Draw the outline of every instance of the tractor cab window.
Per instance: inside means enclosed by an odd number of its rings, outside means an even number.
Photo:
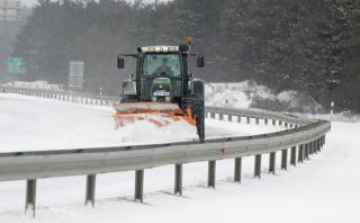
[[[144,76],[147,77],[164,76],[168,76],[176,78],[176,77],[180,78],[181,76],[181,69],[180,58],[179,54],[146,54],[144,58],[143,71]]]

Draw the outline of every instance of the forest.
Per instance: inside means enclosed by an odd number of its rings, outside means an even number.
[[[85,91],[97,93],[100,86],[107,95],[118,95],[122,81],[132,72],[129,66],[126,72],[117,70],[116,65],[117,53],[134,53],[137,46],[162,44],[177,45],[183,42],[186,36],[194,37],[193,51],[203,53],[206,58],[206,68],[202,70],[192,69],[193,74],[209,82],[233,82],[252,80],[267,86],[277,92],[285,90],[294,90],[307,92],[317,101],[327,108],[333,99],[340,109],[360,112],[360,62],[360,1],[356,0],[218,0],[176,0],[167,2],[159,1],[146,4],[141,1],[127,2],[123,0],[64,0],[58,1],[40,0],[19,33],[13,46],[13,54],[26,58],[28,71],[24,79],[29,81],[34,80],[45,80],[54,83],[68,84],[69,61],[78,60],[85,62]]]

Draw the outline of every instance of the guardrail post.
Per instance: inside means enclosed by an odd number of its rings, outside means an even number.
[[[175,164],[175,185],[174,194],[177,194],[182,195],[182,170],[183,172],[182,164]]]
[[[264,120],[264,124],[267,125],[268,125],[268,119],[266,117]]]
[[[285,121],[284,125],[287,129],[288,127],[288,123],[286,122]]]
[[[287,170],[287,165],[288,155],[288,151],[289,150],[286,149],[282,150],[281,155],[281,169],[283,170]]]
[[[237,119],[238,123],[241,123],[241,116],[237,116]]]
[[[275,126],[276,124],[276,120],[274,119],[272,119],[272,125]]]
[[[223,120],[224,118],[224,114],[223,113],[219,113],[219,120]]]
[[[297,150],[296,146],[295,146],[291,148],[291,153],[290,158],[291,156],[290,164],[294,166],[296,166],[296,148]]]
[[[257,154],[259,155],[255,155],[255,160],[254,173],[254,177],[262,178],[261,177],[261,154]]]
[[[322,135],[319,139],[320,145],[319,151],[321,151],[321,150],[323,146],[323,137]]]
[[[259,118],[256,118],[256,125],[259,125],[260,121]]]
[[[315,153],[316,155],[317,151],[317,140],[314,140],[312,143],[313,147],[312,145],[313,151],[313,155]]]
[[[247,121],[247,124],[250,124],[250,117],[246,117]]]
[[[234,181],[237,182],[241,183],[241,179],[242,165],[242,157],[238,157],[236,158],[235,159],[234,177]]]
[[[215,187],[215,180],[216,176],[215,178],[216,172],[216,161],[209,161],[208,166],[208,187],[216,188]]]
[[[232,115],[230,113],[228,116],[228,121],[231,122],[232,122]]]
[[[313,150],[316,155],[318,151],[318,139],[317,139],[313,141],[313,147],[314,149]]]
[[[304,144],[302,144],[299,146],[298,153],[298,162],[303,162],[304,158]]]
[[[30,208],[31,208],[33,212],[33,217],[35,217],[36,205],[36,179],[29,179],[28,181],[27,179],[26,190],[26,197],[25,212],[25,214],[29,207]]]
[[[282,120],[279,120],[279,126],[282,126]]]
[[[276,158],[276,152],[271,152],[269,156],[269,173],[271,173],[275,174]]]
[[[306,143],[305,146],[305,159],[308,160],[309,158],[309,143]]]
[[[212,119],[215,119],[215,114],[216,113],[212,112],[211,111],[210,116]]]
[[[318,150],[318,140],[317,138],[314,142],[314,153],[317,154]]]
[[[320,152],[321,148],[321,138],[322,137],[318,138],[317,149],[318,152]]]
[[[142,204],[143,200],[143,194],[144,176],[144,170],[136,170],[135,175],[135,201],[140,201]]]
[[[96,179],[96,175],[89,175],[87,176],[86,185],[86,190],[85,205],[89,204],[87,203],[90,202],[91,202],[91,204],[94,208],[95,202],[95,193]]]
[[[311,156],[314,152],[314,145],[313,141],[309,143],[309,151],[311,152],[309,152]]]

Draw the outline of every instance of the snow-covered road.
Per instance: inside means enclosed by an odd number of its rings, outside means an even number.
[[[145,171],[145,204],[133,203],[132,199],[134,191],[134,172],[98,174],[96,192],[96,207],[84,206],[85,176],[38,180],[37,197],[37,216],[35,220],[24,214],[25,181],[0,182],[0,223],[21,222],[55,223],[140,222],[154,223],[163,222],[225,222],[270,223],[295,222],[360,223],[360,214],[358,210],[360,205],[360,152],[358,138],[360,131],[360,123],[348,123],[334,122],[332,128],[332,132],[327,135],[327,142],[322,153],[312,156],[310,160],[296,167],[289,167],[287,172],[277,169],[276,176],[268,174],[268,155],[263,156],[262,180],[253,178],[253,157],[244,157],[243,162],[243,175],[242,184],[232,183],[233,175],[233,160],[217,161],[216,190],[206,188],[207,172],[207,163],[193,163],[184,165],[184,189],[182,197],[172,195],[174,166],[166,166]],[[9,145],[17,150],[29,147],[39,149],[44,149],[55,143],[65,147],[74,143],[78,146],[88,146],[98,142],[102,146],[108,140],[115,139],[109,144],[116,143],[119,136],[117,132],[97,138],[100,131],[112,129],[112,120],[108,118],[112,111],[102,107],[90,107],[42,99],[22,98],[0,95],[0,150],[8,151]],[[270,127],[237,124],[212,120],[207,123],[208,138],[223,135],[235,135],[254,134],[275,129]],[[76,134],[86,131],[79,139]],[[280,158],[278,153],[277,165],[279,169]],[[76,130],[79,125],[84,125],[82,129]],[[23,105],[19,105],[19,100],[24,100]],[[28,112],[17,111],[19,108]],[[184,134],[183,140],[189,135]],[[49,128],[56,124],[56,128]],[[89,144],[88,139],[93,140]],[[96,131],[91,129],[97,127]]]
[[[180,141],[197,140],[196,129],[184,122],[180,122],[164,128],[160,129],[151,124],[146,122],[134,124],[116,130],[114,121],[112,117],[114,110],[110,107],[81,105],[46,99],[6,94],[0,94],[0,152],[17,151],[63,149],[82,148],[105,146],[115,146],[139,144],[164,143]],[[226,123],[215,120],[207,120],[206,124],[207,138],[212,138],[235,135],[241,135],[256,134],[274,131],[279,129],[273,127],[259,127],[255,128],[248,125],[239,125],[235,123]]]

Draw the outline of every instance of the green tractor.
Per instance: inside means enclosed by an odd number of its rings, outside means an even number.
[[[182,44],[178,46],[150,46],[138,47],[136,54],[122,54],[118,56],[117,65],[119,69],[125,68],[125,57],[130,57],[136,59],[136,70],[135,75],[123,82],[122,89],[121,102],[114,106],[117,111],[116,115],[114,116],[118,126],[122,126],[127,122],[135,122],[137,119],[144,120],[144,114],[159,114],[173,120],[185,120],[192,125],[196,126],[200,141],[205,140],[205,122],[204,89],[204,81],[195,79],[189,71],[188,62],[189,58],[193,56],[197,56],[197,67],[202,68],[205,64],[204,56],[201,54],[190,53],[190,47],[191,41],[187,44]],[[150,119],[155,124],[161,127],[169,123]]]

